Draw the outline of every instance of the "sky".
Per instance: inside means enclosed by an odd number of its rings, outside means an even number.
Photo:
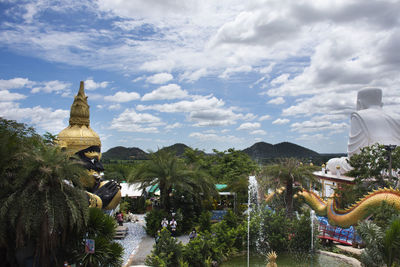
[[[269,143],[292,142],[321,153],[343,153],[347,151],[350,113],[355,110],[357,91],[365,87],[382,87],[384,107],[388,112],[400,113],[400,52],[400,2],[387,0],[298,1],[282,0],[217,0],[143,0],[40,0],[30,1],[0,0],[0,116],[33,126],[40,133],[48,132],[56,134],[68,126],[69,110],[81,82],[85,80],[85,89],[90,107],[91,127],[100,135],[103,152],[115,146],[138,147],[146,151],[180,143],[209,152],[213,149],[223,151],[229,148],[243,149],[261,141]]]

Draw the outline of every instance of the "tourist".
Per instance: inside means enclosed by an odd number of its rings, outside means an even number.
[[[197,237],[197,234],[195,228],[193,228],[189,235],[189,237],[190,241]]]
[[[167,228],[168,226],[168,221],[165,217],[161,222],[162,229],[163,228]]]
[[[170,225],[172,233],[172,236],[175,236],[176,231],[177,223],[173,217],[171,221],[170,220]]]
[[[161,235],[161,231],[159,230],[158,230],[155,237],[155,243],[157,244],[159,241]]]
[[[118,212],[116,216],[117,217],[117,221],[119,225],[119,226],[123,226],[123,216],[121,212]]]

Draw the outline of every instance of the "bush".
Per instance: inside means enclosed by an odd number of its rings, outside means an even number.
[[[205,261],[210,257],[215,256],[214,249],[217,247],[210,233],[206,232],[207,233],[200,233],[196,238],[192,240],[184,247],[182,255],[184,260],[191,266],[196,267],[201,267],[205,266]]]
[[[178,243],[176,239],[171,236],[170,232],[166,229],[162,229],[160,235],[160,239],[153,247],[152,253],[146,259],[146,264],[150,266],[171,266],[175,267],[180,265],[182,252],[182,246],[181,242]]]
[[[202,232],[210,231],[211,227],[211,212],[207,211],[203,211],[200,216],[199,221],[199,231]]]
[[[238,224],[238,217],[233,211],[229,209],[225,215],[223,219],[230,228],[236,228]]]
[[[169,216],[168,215],[165,211],[157,209],[154,209],[152,210],[146,214],[145,221],[146,219],[146,233],[151,236],[155,236],[158,230],[161,229],[161,222],[163,218],[167,218]]]

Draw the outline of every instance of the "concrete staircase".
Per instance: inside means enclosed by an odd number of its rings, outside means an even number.
[[[116,232],[114,238],[115,239],[124,239],[128,233],[128,227],[124,226],[117,226]]]

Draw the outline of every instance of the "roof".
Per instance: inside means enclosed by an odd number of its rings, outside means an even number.
[[[141,196],[143,191],[144,190],[140,189],[140,183],[131,183],[133,184],[127,183],[121,183],[121,196],[123,197],[127,196],[130,197],[134,197]]]

